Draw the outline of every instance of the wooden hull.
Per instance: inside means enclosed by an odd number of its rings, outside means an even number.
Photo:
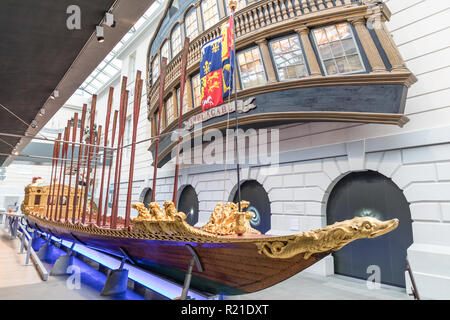
[[[170,241],[133,238],[101,234],[66,228],[64,225],[46,221],[32,216],[28,216],[28,221],[30,225],[40,230],[69,241],[80,241],[89,247],[116,255],[121,255],[120,248],[124,249],[139,266],[151,271],[162,275],[183,284],[185,273],[192,255],[184,245],[189,244],[196,250],[204,270],[201,274],[194,266],[191,287],[201,291],[215,294],[234,295],[255,292],[272,286],[298,273],[324,258],[330,252],[314,254],[307,259],[301,253],[289,259],[274,259],[258,252],[258,248],[253,241],[234,241],[231,237],[225,242],[221,241],[205,243],[182,241]],[[260,236],[259,239],[276,239],[269,236]]]

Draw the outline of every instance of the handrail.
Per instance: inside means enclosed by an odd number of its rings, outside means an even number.
[[[410,278],[412,288],[411,286],[411,289],[412,293],[408,295],[415,297],[413,298],[416,300],[420,300],[419,292],[418,291],[414,277],[414,276],[407,256],[406,258],[406,265],[408,274]]]
[[[32,247],[32,242],[33,238],[27,230],[28,229],[28,225],[24,223],[22,219],[21,219],[19,227],[20,227],[18,234],[21,240],[20,252],[18,253],[23,254],[24,247],[27,248],[25,265],[30,265],[30,257],[33,262],[35,266],[43,281],[48,281],[48,272],[44,265],[43,265],[41,261]],[[35,230],[31,228],[31,233],[34,234]]]

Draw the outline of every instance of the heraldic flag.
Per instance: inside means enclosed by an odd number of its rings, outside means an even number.
[[[221,36],[206,43],[202,47],[202,55],[200,68],[201,88],[201,100],[202,110],[205,111],[210,108],[223,104],[225,100],[232,93],[233,85],[233,72],[234,52],[233,29],[233,15],[229,20],[221,26]]]

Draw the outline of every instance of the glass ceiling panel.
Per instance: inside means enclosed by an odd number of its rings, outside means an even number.
[[[129,32],[121,39],[125,42],[127,42],[127,40],[129,40],[134,32]]]
[[[123,42],[121,41],[119,41],[117,45],[114,47],[112,51],[114,52],[118,52],[123,46]]]
[[[91,84],[92,85],[87,86],[84,90],[86,90],[89,94],[89,92],[94,93],[97,91],[97,88]]]
[[[111,65],[107,65],[109,66],[105,67],[104,72],[108,74],[110,76],[112,76],[116,74],[117,72],[119,70]]]
[[[102,83],[106,83],[110,78],[111,77],[103,73],[100,73],[97,77],[98,80]]]
[[[102,86],[102,82],[97,79],[99,78],[95,78],[90,84],[91,85],[96,86],[94,87],[100,88]]]
[[[143,17],[141,17],[136,23],[134,26],[135,29],[138,30],[139,30],[139,29],[147,20],[147,18]]]
[[[122,61],[118,59],[113,59],[110,63],[109,65],[115,67],[117,69],[121,69],[122,63]]]
[[[121,49],[134,39],[138,31],[147,26],[154,18],[152,15],[160,8],[162,0],[156,0],[125,36],[124,36],[107,56],[90,75],[75,93],[76,95],[89,96],[94,94],[119,73],[122,67],[122,61],[116,58]]]

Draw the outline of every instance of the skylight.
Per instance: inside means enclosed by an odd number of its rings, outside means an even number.
[[[121,71],[122,63],[117,57],[121,49],[134,39],[140,30],[146,27],[154,18],[153,14],[158,10],[161,5],[162,0],[156,0],[130,30],[118,43],[101,63],[96,68],[75,93],[75,95],[88,97],[97,93],[101,89],[113,78]]]

